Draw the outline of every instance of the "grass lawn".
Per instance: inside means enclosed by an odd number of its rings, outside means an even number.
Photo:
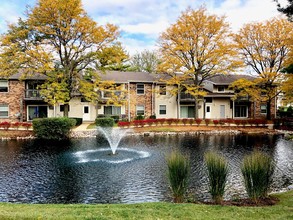
[[[187,219],[218,219],[233,219],[237,220],[246,219],[271,219],[275,220],[279,219],[286,220],[293,219],[293,191],[276,195],[281,200],[278,204],[273,206],[257,207],[242,207],[230,206],[208,205],[194,204],[190,203],[184,204],[162,203],[121,204],[101,205],[90,205],[76,204],[72,205],[22,204],[18,204],[0,203],[0,219],[55,219],[60,219],[64,220],[69,219],[136,219]]]

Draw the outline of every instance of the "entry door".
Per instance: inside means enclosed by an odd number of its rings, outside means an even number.
[[[225,105],[220,105],[220,118],[225,118]]]
[[[83,107],[83,121],[89,121],[90,119],[90,106],[86,105],[84,106]]]
[[[210,117],[211,119],[211,106],[210,105],[206,105],[205,109],[206,107],[205,111],[205,115],[206,113],[205,118],[209,119]]]

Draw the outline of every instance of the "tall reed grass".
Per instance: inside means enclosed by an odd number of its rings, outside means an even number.
[[[212,152],[207,152],[204,157],[205,157],[205,161],[207,168],[208,172],[209,184],[209,191],[212,195],[212,199],[218,204],[219,204],[223,201],[223,197],[225,192],[225,188],[227,180],[228,172],[228,164],[225,158],[216,153]]]
[[[254,151],[251,155],[247,155],[244,159],[241,167],[241,171],[244,178],[244,182],[245,186],[248,196],[256,202],[258,199],[267,197],[268,195],[269,189],[272,182],[272,178],[275,168],[275,164],[272,158],[266,154],[258,151]]]
[[[175,151],[173,151],[167,156],[166,161],[167,159],[168,172],[168,176],[172,191],[175,204],[176,203],[180,203],[184,201],[184,196],[186,192],[188,186],[188,182],[190,173],[190,160],[179,152]]]

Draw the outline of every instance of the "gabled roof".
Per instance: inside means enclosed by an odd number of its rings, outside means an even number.
[[[111,71],[106,71],[105,73],[101,73],[100,75],[102,80],[110,80],[114,81],[118,83],[137,82],[147,82],[151,83],[156,81],[159,79],[158,76],[158,75],[145,72],[129,72]]]
[[[9,77],[10,80],[46,80],[47,78],[47,76],[43,74],[36,73],[32,74],[27,74],[29,75],[25,76],[20,72],[15,74],[14,74]]]
[[[216,75],[208,79],[207,81],[211,82],[212,84],[219,85],[229,85],[235,81],[236,81],[243,78],[251,81],[255,79],[256,78],[249,75],[239,74],[240,75],[232,74],[225,75],[223,74],[218,74],[220,75]]]

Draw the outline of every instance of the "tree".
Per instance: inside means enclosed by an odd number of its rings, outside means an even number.
[[[156,73],[157,67],[159,63],[159,59],[157,53],[154,51],[145,50],[140,53],[137,53],[131,57],[130,62],[130,66],[131,70],[142,72]]]
[[[177,85],[179,89],[175,89],[174,92],[179,92],[183,91],[194,96],[195,98],[195,118],[199,117],[197,107],[200,96],[201,97],[205,94],[202,89],[202,82],[216,74],[224,74],[238,66],[239,62],[236,61],[236,54],[231,43],[231,34],[228,23],[225,22],[225,18],[214,15],[209,15],[204,7],[202,7],[198,10],[193,10],[189,8],[181,14],[176,23],[170,26],[166,31],[162,33],[159,39],[159,42],[161,62],[159,66],[159,71],[169,76],[169,79],[166,84]]]
[[[254,100],[262,101],[267,104],[267,119],[271,119],[271,109],[270,107],[272,102],[278,94],[276,87],[280,85],[283,75],[281,71],[288,63],[288,55],[290,51],[290,41],[292,37],[292,24],[284,19],[276,18],[262,22],[257,22],[244,25],[236,35],[235,33],[234,40],[238,49],[240,57],[248,67],[252,69],[258,76],[258,79],[254,81],[254,87],[248,82],[250,95]],[[238,85],[243,88],[243,81],[234,82],[234,86]]]
[[[290,21],[293,21],[292,18],[293,20],[293,0],[287,0],[288,4],[289,5],[283,6],[282,7],[278,0],[274,0],[277,2],[278,10],[279,11],[286,15]]]
[[[21,71],[25,74],[31,74],[38,73],[48,75],[49,79],[46,84],[46,89],[52,92],[44,92],[44,86],[42,93],[47,101],[52,102],[52,93],[54,93],[54,100],[58,96],[58,101],[64,103],[64,115],[68,116],[68,102],[79,92],[79,84],[83,81],[82,72],[87,68],[94,68],[103,65],[108,57],[101,55],[105,51],[108,53],[116,54],[115,59],[121,56],[126,56],[119,50],[119,45],[117,41],[119,34],[118,28],[110,23],[103,26],[99,25],[89,17],[82,7],[81,0],[70,0],[66,1],[60,0],[39,0],[35,7],[27,9],[27,20],[21,20],[15,25],[9,25],[9,31],[1,38],[2,48],[0,59],[0,67],[3,75],[8,76],[13,73]],[[99,80],[99,76],[94,79]]]

